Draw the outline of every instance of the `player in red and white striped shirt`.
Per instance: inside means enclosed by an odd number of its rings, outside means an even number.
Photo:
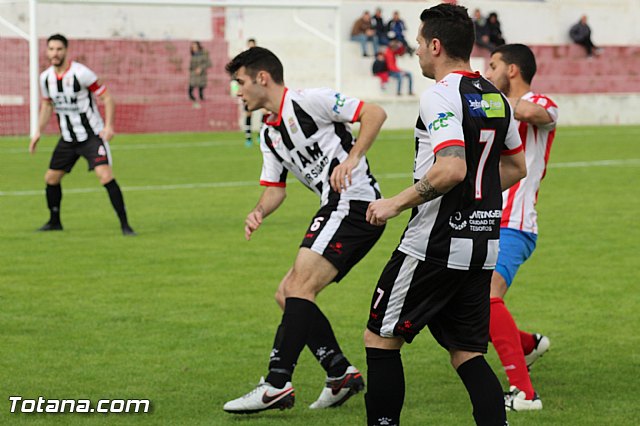
[[[507,374],[510,384],[510,391],[505,400],[508,408],[514,411],[542,409],[542,403],[532,386],[527,367],[549,348],[549,339],[545,336],[523,332],[518,329],[510,313],[504,304],[503,299],[520,265],[526,261],[535,248],[538,230],[535,206],[541,181],[544,177],[551,147],[554,139],[558,114],[557,105],[547,96],[533,93],[530,89],[531,81],[536,71],[536,62],[533,53],[527,46],[520,44],[502,45],[493,52],[487,73],[488,79],[507,95],[513,107],[514,116],[519,122],[519,132],[524,146],[528,175],[503,193],[503,208],[500,237],[500,250],[491,285],[491,303],[490,336]]]

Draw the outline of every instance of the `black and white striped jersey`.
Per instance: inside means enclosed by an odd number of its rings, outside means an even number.
[[[87,67],[77,62],[71,62],[68,69],[61,75],[57,75],[52,65],[40,74],[40,86],[44,98],[51,101],[54,106],[57,115],[62,138],[65,142],[82,142],[87,140],[91,134],[97,135],[103,129],[104,125],[94,95],[100,95],[105,92],[106,88],[98,84],[97,75]]]
[[[465,148],[467,171],[466,179],[443,196],[414,208],[398,249],[408,255],[453,269],[493,269],[497,260],[502,200],[499,167],[500,155],[514,155],[523,149],[511,109],[506,99],[495,87],[477,73],[455,72],[449,74],[423,93],[420,100],[420,109],[415,130],[415,150],[414,181],[421,179],[433,165],[438,151],[448,146],[461,146]]]
[[[363,102],[357,99],[348,97],[327,88],[292,90],[285,89],[279,113],[267,117],[260,133],[260,141],[263,158],[263,165],[260,181],[263,186],[286,186],[287,172],[291,171],[304,185],[321,197],[321,205],[327,204],[330,199],[372,201],[381,197],[378,183],[370,172],[367,160],[364,156],[358,165],[352,172],[352,181],[347,190],[339,194],[331,189],[329,179],[334,168],[346,159],[355,141],[351,131],[351,123],[358,119]]]

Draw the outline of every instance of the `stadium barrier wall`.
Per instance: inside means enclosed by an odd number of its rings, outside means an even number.
[[[173,45],[176,51],[158,49],[150,56],[139,56],[143,66],[107,76],[106,80],[118,102],[117,126],[119,131],[197,131],[238,129],[241,116],[237,102],[229,97],[228,80],[221,67],[229,58],[245,48],[246,38],[255,37],[260,45],[271,48],[280,56],[284,64],[287,84],[291,87],[335,87],[333,46],[292,22],[299,17],[330,37],[334,34],[335,18],[332,11],[298,11],[295,16],[287,10],[191,7],[98,6],[41,4],[38,30],[41,38],[60,31],[69,36],[74,49],[93,40],[96,44],[80,56],[103,77],[102,70],[92,62],[96,51],[102,51],[118,42],[115,53],[129,55],[128,63],[136,63],[135,50],[146,43],[150,46]],[[635,24],[640,18],[640,2],[636,0],[548,0],[544,2],[521,0],[458,1],[471,10],[477,7],[485,14],[491,11],[498,12],[507,41],[545,45],[537,53],[541,67],[533,89],[549,94],[560,103],[562,124],[593,124],[640,123],[640,116],[633,113],[639,108],[640,78],[635,72],[640,66],[640,27]],[[386,19],[397,9],[408,25],[408,39],[412,42],[418,25],[417,16],[423,8],[435,5],[437,1],[344,1],[339,22],[343,37],[342,62],[342,92],[384,105],[389,113],[387,128],[407,128],[405,117],[416,115],[418,98],[395,98],[393,80],[385,94],[380,91],[377,79],[370,74],[370,60],[360,57],[358,44],[348,41],[351,24],[363,10],[382,7]],[[0,72],[0,134],[26,133],[29,118],[23,116],[28,109],[27,44],[0,24],[0,62],[7,65]],[[186,99],[188,44],[193,39],[204,41],[216,56],[216,71],[211,73],[209,89],[217,101],[199,110],[194,110]],[[123,82],[141,76],[138,85],[149,92],[154,78],[143,78],[154,71],[145,60],[156,60],[154,56],[183,64],[168,84],[173,90],[166,101],[143,102],[120,91],[126,89]],[[597,43],[607,45],[608,61],[586,61],[568,42],[567,29],[583,13],[587,14]],[[421,76],[416,58],[399,58],[399,66],[412,72],[414,79],[414,92],[419,93],[433,83]],[[18,4],[0,4],[0,16],[25,29],[28,24]],[[484,72],[487,55],[474,59],[474,69]],[[76,19],[66,20],[70,6]],[[522,16],[527,16],[527,25],[523,25]],[[226,43],[226,48],[219,48],[220,41]]]

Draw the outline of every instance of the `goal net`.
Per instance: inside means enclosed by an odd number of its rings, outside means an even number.
[[[105,84],[115,100],[117,106],[115,127],[118,132],[156,132],[229,130],[237,128],[238,114],[237,101],[229,94],[229,79],[223,71],[228,58],[227,44],[224,38],[224,10],[208,7],[183,7],[69,4],[42,3],[37,6],[40,72],[49,65],[46,56],[46,39],[50,34],[61,33],[69,39],[68,57],[90,67]],[[29,133],[29,42],[4,30],[0,35],[0,62],[7,65],[0,68],[0,135]],[[195,103],[188,98],[190,56],[190,45],[192,40],[198,40],[209,53],[211,66],[208,70],[203,102]],[[28,19],[25,2],[17,2],[1,8],[7,21],[22,22]],[[57,132],[56,120],[51,120],[47,131]]]
[[[339,46],[331,40],[335,35],[335,1],[254,0],[232,1],[198,0],[114,0],[108,1],[36,0],[36,7],[39,65],[38,74],[49,65],[46,55],[46,39],[50,34],[61,33],[69,39],[68,58],[83,63],[92,69],[105,84],[116,101],[116,131],[120,133],[238,130],[242,110],[239,100],[231,95],[229,76],[223,70],[231,56],[246,48],[246,39],[254,37],[264,42],[281,57],[287,69],[304,70],[297,75],[304,75],[327,85],[335,83],[339,68],[335,53]],[[0,91],[0,135],[29,134],[30,89],[28,32],[30,19],[29,0],[2,0],[0,6]],[[192,91],[198,102],[189,99],[189,84],[191,56],[190,44],[197,40],[207,52],[210,60],[204,92],[204,101],[200,101],[197,88]],[[56,120],[52,119],[46,132],[57,132]],[[316,25],[320,22],[319,29],[308,25],[305,20]]]

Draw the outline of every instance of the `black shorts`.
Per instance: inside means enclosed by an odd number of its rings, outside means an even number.
[[[366,220],[366,212],[370,202],[364,201],[356,201],[342,200],[335,203],[330,203],[320,208],[312,220],[310,225],[300,246],[308,248],[324,257],[339,270],[333,281],[338,282],[365,256],[383,234],[384,226],[376,226],[369,224]]]
[[[91,135],[86,141],[80,142],[66,142],[61,138],[53,152],[50,163],[49,168],[53,170],[63,170],[68,173],[70,172],[80,156],[84,157],[88,163],[88,170],[91,171],[97,166],[102,165],[111,165],[111,155],[108,143],[102,140],[99,136]]]
[[[456,270],[419,260],[396,250],[383,271],[373,295],[368,326],[369,330],[383,337],[403,337],[408,344],[427,325],[437,342],[446,349],[456,349],[474,352],[486,353],[489,336],[491,270]]]

